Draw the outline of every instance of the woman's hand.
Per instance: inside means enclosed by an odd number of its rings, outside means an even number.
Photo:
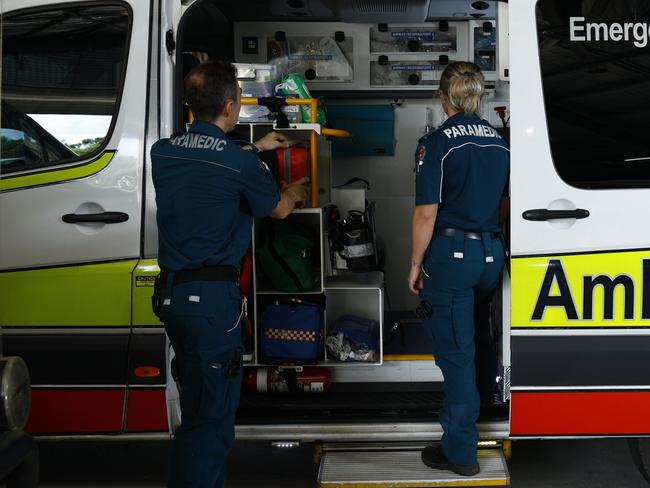
[[[413,293],[418,294],[424,285],[421,269],[421,266],[424,259],[425,252],[432,238],[438,209],[438,204],[429,204],[425,205],[416,205],[413,211],[412,224],[412,241],[411,264],[408,280],[409,288]]]
[[[294,145],[300,141],[295,141],[288,138],[284,133],[272,131],[267,134],[254,143],[254,146],[260,151],[266,151],[273,150],[279,148],[288,148]]]
[[[423,288],[423,276],[421,270],[421,265],[418,263],[412,262],[408,278],[408,285],[410,290],[417,295],[419,295],[419,291]]]

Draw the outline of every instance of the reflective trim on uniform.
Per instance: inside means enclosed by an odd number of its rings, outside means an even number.
[[[197,133],[188,132],[171,139],[170,140],[171,145],[186,148],[192,148],[207,149],[217,151],[223,151],[227,144],[227,140],[209,135]]]
[[[461,124],[442,130],[448,139],[452,138],[465,136],[484,137],[489,137],[501,139],[501,137],[491,126],[482,124]]]
[[[189,161],[201,162],[217,166],[239,173],[241,173],[241,171],[237,169],[233,168],[211,161],[201,159],[184,157],[180,157],[168,155],[157,153],[153,153],[150,155],[157,157],[177,159]]]
[[[450,153],[456,149],[458,149],[468,145],[473,145],[479,147],[495,147],[499,148],[504,149],[509,152],[511,151],[506,147],[501,145],[495,144],[488,144],[484,145],[472,142],[467,142],[458,146],[450,148],[444,156],[442,157],[440,165],[441,165],[440,188],[439,201],[442,202],[442,188],[444,173],[444,162],[446,158]]]

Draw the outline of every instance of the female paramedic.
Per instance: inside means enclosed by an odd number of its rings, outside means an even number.
[[[478,115],[485,92],[484,76],[474,63],[458,62],[449,65],[442,74],[438,95],[448,119],[436,130],[427,134],[418,141],[415,159],[416,169],[416,204],[412,220],[412,247],[411,266],[408,280],[411,291],[421,296],[425,332],[432,340],[436,364],[441,368],[445,381],[445,397],[439,417],[444,433],[441,444],[429,446],[422,451],[422,461],[431,468],[449,470],[468,477],[479,472],[476,449],[478,438],[476,424],[480,406],[479,388],[484,384],[486,393],[492,392],[496,375],[495,351],[480,346],[490,340],[487,320],[475,320],[475,312],[485,308],[500,280],[505,258],[504,248],[500,236],[499,211],[501,198],[506,190],[509,173],[509,150],[506,143],[489,124]],[[475,364],[475,349],[478,369]]]

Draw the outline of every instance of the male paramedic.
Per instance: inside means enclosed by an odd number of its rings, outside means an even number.
[[[235,128],[240,110],[240,91],[234,66],[226,62],[208,62],[193,68],[184,80],[185,98],[195,118],[188,132],[173,135],[154,144],[151,150],[153,180],[155,185],[159,236],[159,310],[176,357],[181,394],[182,425],[176,430],[172,446],[169,488],[220,488],[224,486],[226,456],[234,440],[234,419],[239,400],[242,375],[242,330],[246,309],[238,287],[239,269],[249,245],[253,219],[268,216],[284,219],[296,205],[306,200],[308,191],[305,178],[288,185],[280,192],[267,166],[258,159],[255,152],[287,147],[292,143],[283,135],[272,132],[253,144],[243,146],[228,139],[226,134]]]
[[[410,290],[421,295],[427,315],[423,325],[433,342],[433,351],[436,363],[443,372],[445,396],[439,419],[444,432],[441,444],[427,447],[422,451],[422,461],[431,468],[449,470],[468,477],[480,471],[477,459],[478,434],[475,423],[478,417],[480,404],[478,387],[491,394],[496,375],[496,362],[493,351],[488,351],[490,332],[487,317],[476,321],[476,311],[485,310],[500,279],[505,259],[504,248],[500,238],[499,209],[509,176],[509,151],[506,143],[489,124],[478,116],[485,90],[483,75],[474,63],[458,62],[449,65],[441,76],[439,94],[443,109],[449,117],[439,128],[420,139],[416,152],[416,206],[413,213],[411,270],[408,278]]]

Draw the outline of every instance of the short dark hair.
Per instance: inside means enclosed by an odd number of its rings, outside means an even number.
[[[208,61],[193,68],[184,79],[184,100],[189,105],[195,119],[212,121],[216,119],[221,113],[227,100],[237,100],[237,86],[236,69],[231,63],[222,61]]]

